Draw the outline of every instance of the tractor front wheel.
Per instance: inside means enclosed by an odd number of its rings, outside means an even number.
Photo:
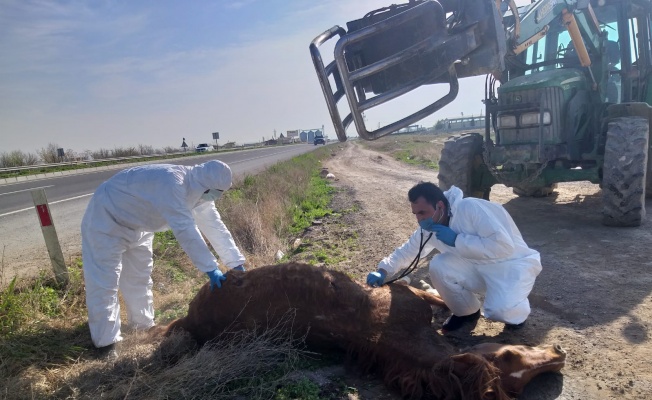
[[[469,133],[458,136],[454,136],[447,139],[442,150],[439,165],[439,172],[438,179],[440,188],[445,191],[454,185],[462,190],[465,197],[476,197],[489,199],[490,188],[480,188],[477,179],[474,175],[474,171],[482,170],[482,166],[486,170],[482,157],[483,151],[483,139],[480,133]]]

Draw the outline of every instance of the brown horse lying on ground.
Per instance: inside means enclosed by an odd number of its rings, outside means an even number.
[[[564,366],[566,355],[560,346],[538,347],[502,345],[495,343],[486,343],[475,346],[460,354],[431,326],[432,306],[446,307],[440,297],[415,288],[396,284],[374,289],[358,284],[343,273],[302,264],[290,263],[263,267],[243,273],[231,271],[222,288],[211,291],[206,284],[190,304],[188,315],[171,323],[167,332],[186,330],[202,345],[227,330],[257,329],[272,325],[291,311],[295,313],[293,327],[298,335],[306,335],[307,346],[316,351],[337,348],[344,350],[364,369],[374,369],[380,373],[388,387],[398,389],[405,398],[466,399],[506,399],[521,392],[526,384],[535,376],[543,372],[558,371]]]

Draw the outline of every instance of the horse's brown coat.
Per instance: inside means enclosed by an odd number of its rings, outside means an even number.
[[[291,310],[295,313],[293,326],[298,334],[307,334],[306,343],[310,348],[318,350],[337,348],[344,350],[354,357],[363,368],[376,368],[388,386],[399,389],[405,398],[437,398],[502,399],[520,392],[533,376],[544,371],[560,371],[566,354],[558,347],[540,348],[484,344],[477,351],[472,348],[460,354],[431,326],[432,312],[431,305],[444,307],[444,303],[439,297],[415,288],[401,285],[390,285],[374,289],[358,284],[342,273],[302,264],[290,263],[263,267],[243,273],[231,271],[221,289],[210,291],[208,285],[204,286],[191,303],[186,317],[173,322],[168,328],[168,332],[180,329],[186,330],[201,344],[216,337],[226,330],[257,329],[274,324]]]

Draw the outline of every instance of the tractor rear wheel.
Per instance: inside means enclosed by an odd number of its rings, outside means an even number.
[[[645,216],[645,192],[648,151],[648,119],[639,117],[620,117],[609,121],[605,146],[602,187],[603,201],[603,224],[609,226],[619,226],[624,227],[639,226]]]
[[[646,194],[645,198],[652,198],[652,156],[650,153],[651,149],[649,147],[648,149],[648,162],[647,166],[646,183],[645,190]],[[647,144],[652,146],[652,143]],[[648,126],[649,124],[649,119],[648,121]],[[648,140],[650,140],[649,137]],[[648,128],[649,130],[649,125]]]
[[[458,136],[454,136],[447,139],[442,150],[439,163],[439,172],[438,179],[440,188],[445,191],[454,185],[462,190],[465,197],[476,197],[489,199],[490,188],[481,189],[477,185],[474,185],[473,170],[482,167],[484,163],[482,158],[483,150],[483,139],[480,133],[468,133]]]

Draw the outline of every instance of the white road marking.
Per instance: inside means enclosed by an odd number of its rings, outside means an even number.
[[[51,202],[47,203],[51,205],[56,204],[72,200],[74,200],[92,195],[94,193],[91,193],[83,195]],[[23,209],[10,212],[4,214],[0,214],[0,218],[11,215],[26,211],[32,210],[35,208],[33,207],[28,207],[30,208],[25,208]]]
[[[29,191],[37,189],[45,188],[54,187],[54,185],[49,185],[45,186],[35,187],[33,188],[20,190],[18,191],[4,193],[0,193],[0,196],[5,195],[13,194],[18,193]]]

